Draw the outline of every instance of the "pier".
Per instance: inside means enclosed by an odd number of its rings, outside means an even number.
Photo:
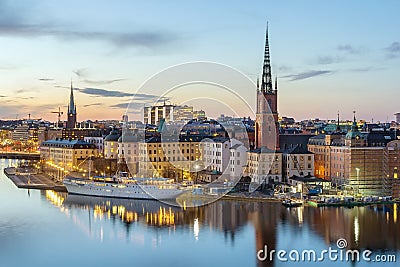
[[[59,192],[67,192],[66,187],[62,183],[52,180],[50,176],[44,174],[30,173],[17,173],[14,167],[6,168],[4,170],[5,175],[19,188],[31,189],[48,190],[53,190]]]
[[[39,160],[40,158],[40,154],[38,153],[17,152],[9,152],[1,151],[0,154],[0,159],[18,159],[35,160]]]

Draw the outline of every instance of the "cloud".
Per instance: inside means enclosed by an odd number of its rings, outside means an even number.
[[[110,106],[110,108],[115,109],[127,109],[129,106],[129,114],[140,114],[144,111],[143,110],[142,108],[146,105],[144,103],[134,102],[122,102],[124,103],[115,104]]]
[[[104,85],[111,84],[117,82],[127,80],[125,79],[120,79],[104,80],[90,80],[86,79],[82,81],[89,84],[98,85]]]
[[[20,94],[25,93],[30,91],[26,89],[17,89],[19,90],[15,90],[15,91],[16,94]]]
[[[104,105],[104,103],[94,103],[90,104],[86,104],[82,106],[84,107],[86,107],[97,106]]]
[[[40,78],[37,80],[42,81],[54,81],[54,79],[50,78]]]
[[[332,64],[334,63],[338,63],[344,60],[341,57],[337,56],[319,56],[317,59],[317,64],[324,65]]]
[[[127,102],[124,102],[126,103],[122,103],[111,105],[110,108],[119,109],[126,109],[129,105],[131,103]]]
[[[81,31],[65,29],[61,27],[47,24],[21,24],[17,21],[16,23],[0,21],[0,36],[17,37],[29,38],[50,36],[59,39],[63,41],[68,40],[69,42],[74,41],[103,41],[120,48],[127,47],[143,47],[150,48],[163,47],[167,44],[171,43],[178,39],[177,35],[170,33],[157,31],[121,33],[93,31]]]
[[[326,74],[334,73],[330,70],[312,70],[310,71],[304,72],[296,74],[293,74],[282,76],[284,78],[289,78],[291,82],[292,81],[302,80],[318,76]]]
[[[71,71],[76,75],[81,78],[87,77],[88,76],[88,72],[87,68],[81,68],[79,69]]]
[[[82,89],[78,88],[74,88],[77,90],[82,93],[99,97],[129,97],[134,96],[134,94],[120,91],[115,91],[97,88],[84,88]]]
[[[164,47],[168,44],[173,42],[179,39],[177,35],[171,32],[154,30],[137,30],[125,32],[112,32],[84,30],[78,30],[71,27],[60,25],[53,21],[46,20],[45,22],[35,21],[36,17],[35,11],[27,5],[17,5],[12,1],[0,1],[0,36],[17,37],[24,38],[45,37],[49,36],[63,41],[67,40],[68,42],[77,41],[99,41],[108,43],[119,48],[130,47],[144,47],[149,48]]]
[[[164,101],[170,99],[166,97],[162,97],[155,95],[140,93],[129,93],[127,92],[110,90],[98,88],[76,88],[74,89],[78,91],[85,94],[92,95],[96,97],[119,97],[117,98],[126,97],[133,97],[135,101],[136,100],[140,100],[144,104],[145,102]]]
[[[399,56],[400,56],[400,42],[394,42],[389,45],[389,46],[384,49],[388,54],[387,53],[387,58],[395,58]]]
[[[380,67],[376,67],[368,66],[370,67],[366,67],[358,68],[351,69],[348,71],[357,72],[365,72],[376,71],[383,70],[386,68]]]
[[[351,54],[360,54],[364,52],[365,52],[365,48],[360,46],[361,47],[355,47],[349,44],[344,44],[346,45],[339,45],[337,46],[337,50]]]

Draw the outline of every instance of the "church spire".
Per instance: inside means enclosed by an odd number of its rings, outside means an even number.
[[[337,123],[336,132],[340,133],[339,132],[341,131],[340,126],[340,111],[338,111],[337,116]]]
[[[68,114],[76,114],[76,107],[74,102],[73,87],[72,82],[71,80],[70,95],[70,99],[68,107]]]
[[[268,23],[267,21],[266,36],[265,45],[264,60],[262,77],[261,90],[263,93],[274,94],[273,90],[271,73],[270,54],[269,48],[268,31]]]
[[[353,132],[358,132],[358,127],[356,117],[356,111],[353,111],[354,116],[353,121],[353,123],[351,129]]]

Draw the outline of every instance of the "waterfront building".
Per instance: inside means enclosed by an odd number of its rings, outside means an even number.
[[[70,94],[70,98],[68,106],[67,117],[67,121],[66,128],[71,129],[75,128],[76,127],[77,117],[76,107],[74,99],[73,90],[73,86],[71,81]]]
[[[396,166],[392,166],[393,172],[391,173],[387,162],[390,161],[387,154],[389,142],[395,138],[391,132],[383,131],[376,131],[372,130],[368,133],[359,131],[355,116],[350,131],[345,135],[341,133],[327,134],[323,134],[310,138],[308,146],[309,151],[315,154],[315,177],[331,180],[334,185],[348,185],[350,189],[356,194],[367,195],[382,195],[389,190],[387,186],[389,182],[387,179],[392,177]]]
[[[243,143],[233,138],[231,139],[224,137],[216,137],[205,139],[201,144],[202,154],[202,158],[205,165],[207,171],[214,171],[221,174],[221,173],[230,174],[231,168],[231,164],[232,160],[243,160],[239,165],[245,165],[245,161],[241,158],[246,155],[240,155],[240,151],[236,151],[239,153],[239,157],[240,158],[236,159],[236,153],[231,160],[232,153],[235,152],[230,149],[234,147],[237,148],[236,145],[243,146]]]
[[[137,135],[131,135],[125,134],[127,135],[121,135],[118,140],[118,164],[122,165],[121,169],[125,169],[129,171],[132,175],[137,175],[139,166],[139,161],[140,157],[139,150],[139,142],[140,140]]]
[[[261,80],[261,86],[257,80],[256,118],[255,129],[256,139],[255,137],[256,144],[256,148],[266,147],[272,150],[279,150],[279,130],[277,98],[278,91],[277,80],[275,78],[275,87],[273,89],[270,56],[268,34],[268,25],[267,27],[266,34],[263,69]]]
[[[154,136],[139,143],[139,152],[140,156],[139,161],[139,175],[145,177],[160,177],[173,178],[178,180],[189,179],[195,179],[196,175],[195,173],[203,169],[201,158],[202,158],[202,152],[200,148],[200,143],[203,138],[202,136],[180,136],[178,140],[163,138],[161,142],[161,136]]]
[[[245,174],[250,177],[252,182],[257,183],[261,185],[266,185],[268,184],[282,182],[282,153],[278,151],[273,150],[266,147],[262,147],[248,152],[247,159]]]
[[[384,185],[384,191],[386,195],[391,195],[395,198],[400,198],[400,172],[399,174],[400,166],[400,140],[394,140],[389,142],[386,147],[384,151],[384,174],[385,178]]]
[[[244,172],[247,162],[247,153],[248,149],[239,141],[241,143],[237,143],[231,146],[229,150],[230,153],[229,164],[230,177],[232,177],[236,179],[239,179],[244,176]]]
[[[40,158],[43,163],[44,171],[49,174],[56,178],[61,180],[66,172],[77,171],[82,169],[84,162],[89,162],[88,160],[91,156],[96,157],[98,153],[95,145],[81,140],[74,140],[57,139],[53,140],[48,140],[43,142],[40,146]]]
[[[297,146],[284,152],[282,156],[283,162],[282,164],[283,168],[283,177],[286,182],[288,178],[293,177],[310,177],[314,175],[314,154],[310,152],[305,149],[303,149]]]

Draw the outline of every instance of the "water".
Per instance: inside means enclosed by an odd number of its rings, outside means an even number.
[[[47,191],[17,189],[1,170],[0,179],[0,266],[42,266],[207,266],[319,266],[321,262],[282,262],[275,257],[272,262],[267,260],[262,262],[257,259],[257,251],[267,245],[268,250],[296,250],[313,249],[318,253],[330,247],[337,250],[336,241],[340,238],[346,239],[349,248],[362,250],[369,249],[373,251],[373,256],[395,254],[398,263],[356,262],[331,261],[326,257],[323,266],[397,266],[400,259],[400,228],[397,216],[400,214],[395,205],[352,208],[319,208],[305,207],[290,209],[282,207],[280,203],[264,203],[237,201],[219,201],[204,207],[185,209],[171,207],[156,201],[147,201],[111,199],[75,196]],[[0,160],[0,168],[17,163],[14,161]]]

